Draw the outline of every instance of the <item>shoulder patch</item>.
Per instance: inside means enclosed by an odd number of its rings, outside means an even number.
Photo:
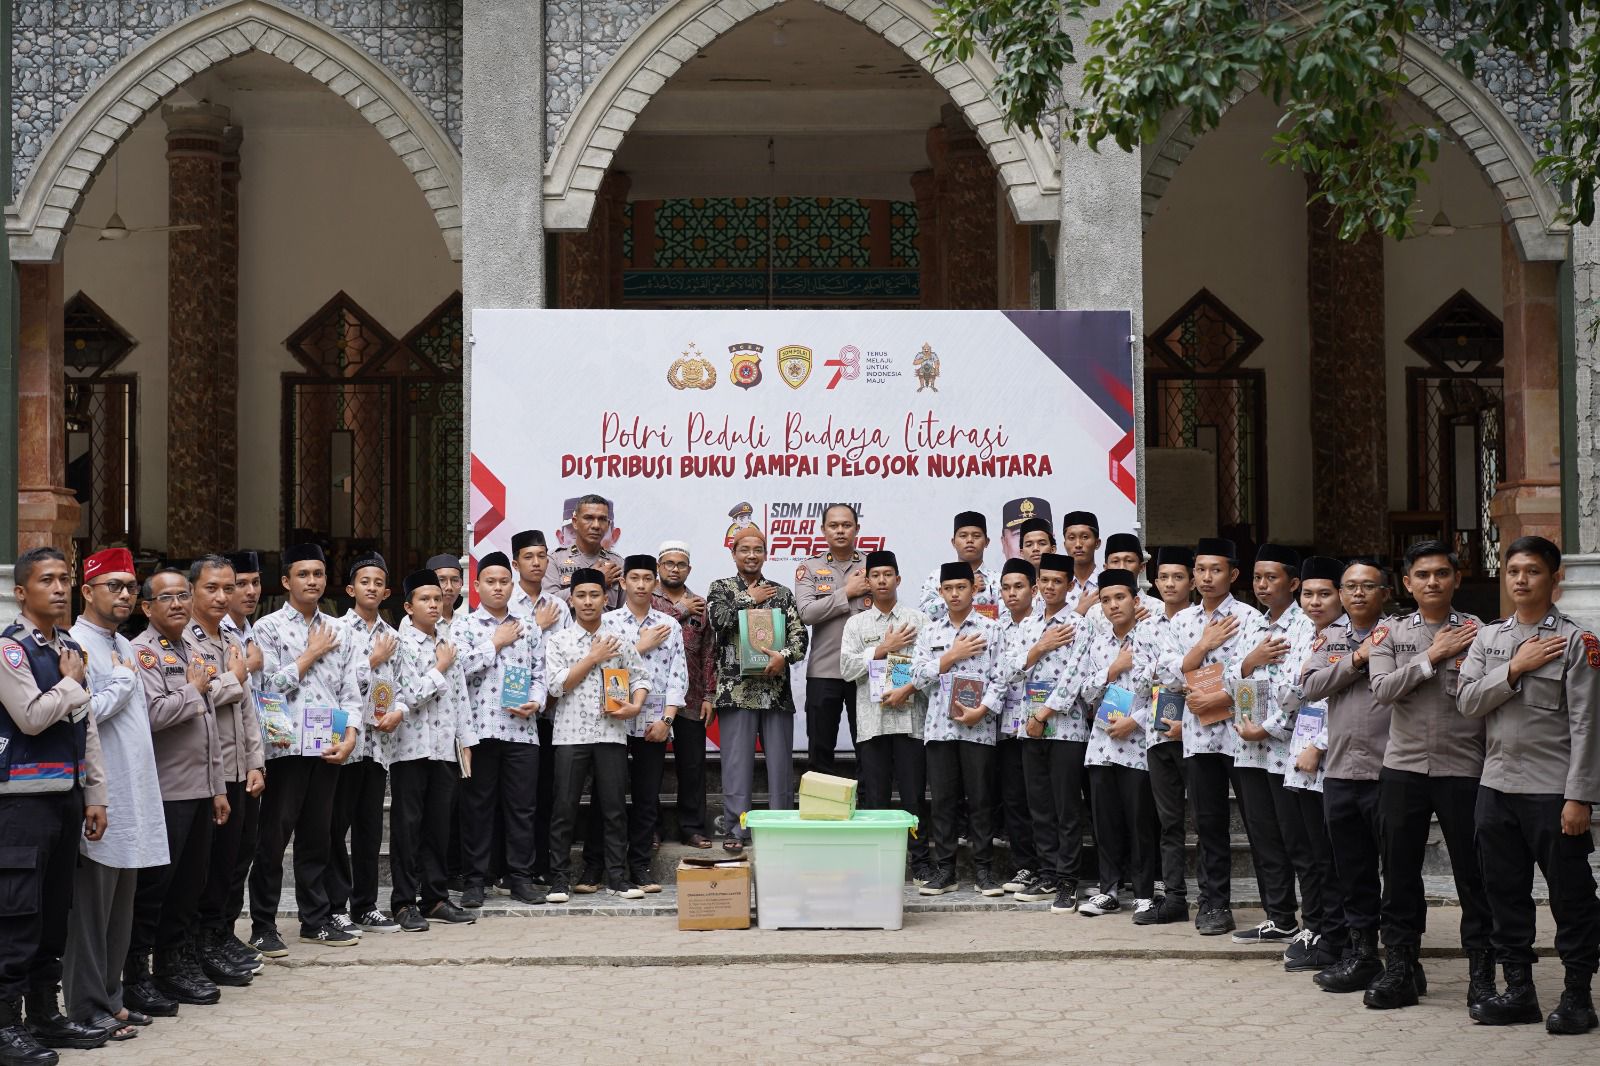
[[[140,665],[147,669],[154,669],[158,666],[159,662],[158,658],[154,651],[146,647],[140,647],[137,652],[137,658]]]
[[[1343,657],[1342,655],[1330,655],[1328,658],[1328,664],[1331,665],[1337,664]]]
[[[1381,646],[1388,635],[1389,631],[1387,626],[1380,625],[1373,630],[1371,634],[1371,639],[1374,647]]]
[[[6,664],[14,670],[21,672],[27,668],[27,658],[24,650],[19,644],[8,642],[3,649],[3,656]]]
[[[1327,635],[1318,635],[1312,643],[1310,650],[1313,652],[1319,652],[1327,642]]]
[[[1587,663],[1591,669],[1600,670],[1600,641],[1593,633],[1586,632],[1582,633],[1582,640],[1585,650]]]
[[[809,568],[804,562],[797,566],[795,574],[795,581],[798,583],[807,580],[811,574]]]

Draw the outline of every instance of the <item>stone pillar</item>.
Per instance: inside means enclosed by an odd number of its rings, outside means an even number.
[[[955,309],[990,309],[998,307],[996,214],[997,175],[980,140],[966,124],[958,108],[947,103],[942,110],[941,135],[929,137],[938,206],[937,228],[940,253],[938,258],[944,307]]]
[[[217,518],[216,549],[230,550],[237,545],[239,361],[238,304],[240,148],[244,134],[241,127],[230,125],[224,132],[221,161],[218,241],[216,379],[218,383],[214,419],[219,502]]]
[[[1320,200],[1307,206],[1308,268],[1310,431],[1312,445],[1313,533],[1318,552],[1335,556],[1388,554],[1386,395],[1384,328],[1384,265],[1382,236],[1370,233],[1354,241],[1340,240],[1333,212]],[[1315,191],[1315,181],[1308,178],[1308,190]]]
[[[918,223],[917,247],[918,251],[920,306],[924,309],[941,309],[946,307],[939,264],[938,211],[934,170],[929,169],[912,173],[911,182],[916,204]],[[931,145],[933,137],[942,131],[936,126],[929,135]]]
[[[18,361],[18,429],[17,454],[19,478],[17,537],[19,553],[36,547],[51,546],[73,558],[73,537],[82,510],[71,490],[66,487],[66,449],[63,266],[60,262],[17,264],[20,298]]]
[[[231,550],[233,521],[226,522],[227,540],[221,514],[233,514],[236,477],[228,476],[226,487],[217,458],[220,436],[236,432],[236,420],[226,427],[219,424],[219,399],[232,411],[237,384],[237,358],[218,353],[227,340],[221,327],[222,204],[224,137],[229,111],[220,105],[202,103],[194,105],[166,105],[161,112],[168,128],[169,221],[174,225],[197,224],[199,229],[169,233],[167,456],[168,460],[167,555],[187,560],[210,551]],[[221,381],[218,376],[231,361],[232,375]]]
[[[1574,322],[1562,324],[1573,333],[1562,339],[1575,346],[1569,375],[1563,375],[1561,386],[1573,396],[1572,463],[1575,470],[1575,498],[1561,501],[1577,540],[1564,546],[1572,551],[1564,556],[1561,608],[1592,631],[1600,631],[1600,339],[1600,250],[1600,227],[1574,225],[1571,247]],[[1508,366],[1507,371],[1507,402],[1509,423],[1510,395]],[[1508,543],[1502,531],[1502,548]],[[1506,347],[1509,356],[1509,327]]]

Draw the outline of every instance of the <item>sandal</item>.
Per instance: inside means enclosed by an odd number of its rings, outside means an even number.
[[[137,1027],[128,1022],[122,1021],[111,1015],[107,1015],[88,1023],[84,1027],[105,1035],[108,1040],[115,1041],[125,1041],[139,1036]]]
[[[711,840],[702,834],[698,833],[694,833],[681,841],[684,845],[699,849],[709,849],[712,845]]]
[[[729,838],[723,842],[722,847],[725,852],[731,855],[743,854],[744,846],[742,842],[735,838]]]
[[[122,1024],[142,1027],[152,1025],[154,1020],[148,1015],[129,1008],[124,1008],[127,1018],[119,1019],[112,1017],[112,1020]]]

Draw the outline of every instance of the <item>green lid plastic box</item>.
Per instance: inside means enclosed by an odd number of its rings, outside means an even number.
[[[803,928],[863,928],[900,929],[902,925],[908,832],[917,826],[917,817],[899,810],[857,810],[849,820],[833,821],[802,820],[797,811],[751,811],[744,817],[754,843],[758,926],[762,929]]]

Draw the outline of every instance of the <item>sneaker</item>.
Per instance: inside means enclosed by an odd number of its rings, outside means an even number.
[[[1136,898],[1133,918],[1134,924],[1153,924],[1157,912],[1154,898]],[[1146,917],[1146,921],[1140,922],[1141,917]]]
[[[956,891],[958,887],[958,882],[953,872],[940,872],[933,872],[931,878],[921,885],[918,889],[919,894],[925,896],[935,896]]]
[[[476,909],[481,908],[485,901],[485,889],[480,885],[469,885],[461,892],[460,903],[461,908]]]
[[[358,938],[362,935],[362,932],[349,913],[336,913],[330,919],[331,923],[343,931]]]
[[[383,933],[398,931],[400,924],[380,910],[375,908],[356,918],[356,924],[363,931]]]
[[[1054,879],[1043,875],[1034,875],[1025,883],[1021,889],[1013,890],[1014,899],[1020,902],[1043,902],[1053,900],[1057,895],[1058,887]]]
[[[1302,930],[1297,926],[1286,928],[1279,927],[1272,919],[1266,919],[1251,929],[1235,932],[1231,938],[1232,942],[1242,944],[1285,943],[1292,941]]]
[[[656,894],[662,892],[662,885],[651,878],[648,871],[642,871],[635,874],[631,879],[644,894]]]
[[[1065,882],[1059,885],[1055,898],[1050,907],[1051,912],[1058,913],[1070,913],[1078,910],[1077,888],[1076,884],[1071,882]]]
[[[234,933],[228,932],[223,934],[221,942],[224,949],[230,957],[242,965],[247,964],[263,964],[264,957],[260,951],[240,939]]]
[[[553,881],[546,895],[546,902],[552,904],[566,904],[570,898],[570,890],[567,881],[563,878],[556,877]]]
[[[1303,961],[1310,955],[1315,943],[1316,935],[1313,931],[1307,928],[1303,928],[1290,940],[1285,949],[1283,955],[1286,970],[1289,969],[1289,964]]]
[[[1285,951],[1283,958],[1285,972],[1319,972],[1338,960],[1333,953],[1323,945],[1322,936],[1309,930],[1304,930],[1301,937],[1297,937]]]
[[[1234,920],[1230,909],[1224,908],[1201,909],[1196,920],[1196,929],[1199,934],[1205,936],[1219,935],[1230,932],[1236,928]]]
[[[427,919],[423,917],[418,906],[413,904],[402,907],[397,913],[397,924],[401,930],[409,932],[421,932],[429,930],[430,924]]]
[[[428,919],[442,921],[448,924],[472,924],[476,922],[477,918],[475,914],[446,900],[442,900],[428,911]]]
[[[535,871],[530,880],[536,885],[542,887],[549,887],[552,882],[550,874],[546,871]]]
[[[937,876],[937,872],[931,863],[920,863],[913,866],[912,883],[919,888],[928,883]]]
[[[641,886],[625,881],[611,884],[608,888],[608,894],[624,899],[642,899],[645,893]]]
[[[510,882],[510,897],[517,902],[532,905],[539,905],[544,903],[546,899],[545,893],[541,887],[536,885],[533,881],[520,878],[513,878]]]
[[[249,943],[252,948],[266,958],[280,958],[285,957],[290,953],[277,931],[274,929],[255,932],[250,939]]]
[[[299,936],[301,942],[341,947],[354,946],[359,942],[357,937],[341,929],[330,920],[318,928],[302,927]]]
[[[1101,892],[1095,895],[1078,906],[1078,914],[1086,916],[1095,916],[1117,912],[1122,908],[1116,896]]]
[[[597,872],[586,872],[572,887],[572,891],[578,894],[594,894],[599,892],[604,883],[602,875]]]
[[[981,868],[976,871],[976,887],[978,892],[985,897],[999,897],[1005,894],[1001,884],[995,880],[989,870]]]
[[[1185,898],[1168,895],[1164,897],[1157,903],[1155,924],[1167,924],[1186,923],[1189,918],[1189,906]]]
[[[1015,893],[1023,891],[1034,878],[1033,873],[1027,869],[1018,869],[1012,877],[1001,885],[1004,892]]]

